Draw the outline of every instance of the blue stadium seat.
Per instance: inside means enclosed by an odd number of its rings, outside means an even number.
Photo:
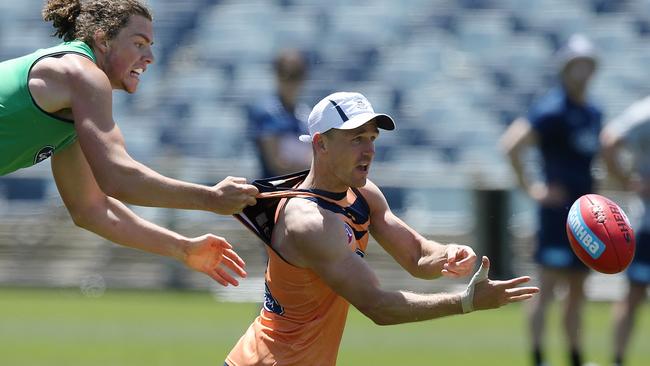
[[[17,177],[12,176],[8,177],[0,177],[0,190],[5,200],[18,200],[37,201],[44,200],[48,184],[46,178],[34,177]]]

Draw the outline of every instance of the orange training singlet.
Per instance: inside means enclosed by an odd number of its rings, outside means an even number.
[[[331,289],[311,270],[293,266],[280,257],[271,246],[266,245],[269,258],[265,278],[265,302],[262,311],[231,351],[226,361],[229,366],[272,365],[335,365],[339,346],[346,320],[349,303]],[[369,206],[357,189],[348,189],[347,192],[334,193],[317,190],[308,190],[313,196],[306,196],[296,193],[299,198],[314,201],[322,208],[338,214],[344,223],[350,249],[364,258],[368,241]],[[286,198],[279,202],[276,215],[286,202]]]

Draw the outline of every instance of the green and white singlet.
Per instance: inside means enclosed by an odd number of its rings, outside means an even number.
[[[38,107],[32,97],[28,87],[28,81],[30,70],[40,60],[47,57],[57,57],[67,54],[78,54],[86,57],[96,62],[95,56],[88,45],[80,41],[70,41],[51,48],[40,49],[28,55],[0,62],[0,175],[4,175],[19,169],[34,165],[48,158],[54,153],[68,146],[76,140],[74,121],[56,117],[44,111]]]

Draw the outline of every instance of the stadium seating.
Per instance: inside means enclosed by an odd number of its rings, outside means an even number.
[[[604,104],[607,117],[617,114],[632,101],[650,92],[647,49],[650,30],[650,7],[645,0],[612,1],[594,0],[462,0],[349,1],[285,0],[150,0],[155,18],[157,64],[145,73],[139,92],[129,97],[116,92],[115,117],[124,133],[130,151],[141,161],[165,169],[161,161],[171,151],[181,162],[178,176],[202,182],[215,182],[231,173],[253,177],[258,173],[253,146],[246,137],[244,104],[274,88],[270,62],[279,49],[297,46],[309,56],[311,68],[303,100],[311,105],[325,94],[337,90],[358,90],[368,95],[377,109],[395,114],[400,131],[394,135],[387,133],[379,140],[373,178],[380,184],[391,187],[390,194],[409,217],[418,220],[418,207],[429,213],[424,220],[436,217],[454,217],[454,224],[431,229],[471,232],[471,208],[460,209],[450,216],[441,207],[470,205],[465,199],[453,194],[436,194],[449,189],[468,189],[479,176],[482,183],[511,188],[513,181],[508,165],[495,144],[506,123],[525,111],[530,99],[550,85],[556,72],[551,54],[573,32],[582,32],[594,39],[601,57],[601,71],[594,81],[593,96]],[[7,59],[56,42],[47,36],[51,28],[40,20],[41,0],[0,1],[0,59]],[[414,177],[414,181],[428,185],[432,195],[414,192],[411,186],[395,179],[395,175]],[[45,184],[44,192],[56,192],[47,170],[41,169],[39,184]],[[517,200],[513,209],[516,215],[532,210],[529,201]],[[46,200],[48,195],[39,189],[33,191],[35,199]],[[419,207],[408,206],[427,197]],[[6,194],[3,199],[8,202],[14,197]]]

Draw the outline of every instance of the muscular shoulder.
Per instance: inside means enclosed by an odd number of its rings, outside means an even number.
[[[319,207],[315,202],[300,198],[294,198],[289,200],[281,213],[274,234],[274,248],[287,260],[298,267],[311,267],[314,260],[323,259],[335,254],[348,243],[344,227],[345,223],[338,215]]]
[[[332,221],[340,220],[336,215],[329,211],[321,209],[315,202],[300,198],[293,198],[288,201],[282,213],[284,224],[288,233],[296,237],[317,236],[327,232],[328,227]]]
[[[61,57],[61,61],[64,65],[67,77],[70,82],[82,85],[89,85],[89,86],[111,90],[110,83],[105,73],[93,62],[85,57],[72,54],[69,54]]]
[[[74,54],[67,54],[60,57],[48,57],[41,60],[31,69],[29,80],[29,87],[34,98],[41,108],[49,112],[54,112],[71,107],[72,92],[80,87],[97,89],[106,88],[110,89],[110,83],[105,75],[92,61],[85,57]]]
[[[46,78],[55,80],[60,79],[68,81],[81,80],[96,77],[100,74],[104,75],[94,62],[83,56],[76,54],[67,54],[60,57],[48,57],[44,58],[34,65],[30,74],[30,78]]]
[[[363,197],[367,202],[370,208],[371,216],[376,213],[385,211],[389,209],[388,204],[384,195],[381,191],[378,186],[368,179],[364,187],[359,188],[359,192],[363,195]]]

